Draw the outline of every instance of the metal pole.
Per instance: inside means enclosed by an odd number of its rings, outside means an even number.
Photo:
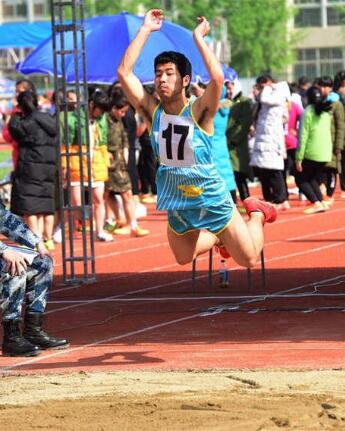
[[[92,211],[92,198],[91,165],[88,108],[88,102],[84,24],[84,0],[51,0],[52,41],[54,60],[54,82],[57,113],[56,118],[59,136],[59,164],[58,162],[61,207],[63,269],[65,283],[86,283],[96,279]],[[79,157],[81,206],[72,204],[71,183],[71,163],[72,157]],[[74,219],[76,211],[81,215],[82,231],[82,254],[77,257],[74,239]],[[76,113],[69,112],[67,95],[68,89],[75,91],[77,99]],[[75,80],[73,84],[69,82],[67,65],[73,61]],[[70,136],[69,120],[72,114],[76,122],[75,136]],[[87,184],[90,201],[87,205],[85,199],[85,178],[87,178]],[[86,233],[86,219],[90,219],[90,238]],[[64,157],[67,171],[63,173],[62,162]],[[82,274],[78,273],[80,266],[76,266],[78,262],[82,262]],[[66,235],[66,214],[68,222],[68,235]],[[63,154],[61,150],[62,142],[66,149]],[[83,162],[86,158],[86,173]],[[60,101],[59,91],[62,97]],[[72,18],[67,21],[66,17]]]

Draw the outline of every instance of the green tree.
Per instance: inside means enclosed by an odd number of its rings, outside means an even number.
[[[296,39],[294,35],[288,32],[288,20],[293,16],[293,9],[288,7],[285,0],[120,0],[116,2],[112,0],[85,0],[85,16],[115,14],[125,10],[131,13],[138,13],[139,7],[146,9],[157,7],[164,9],[168,19],[190,29],[194,28],[197,16],[206,16],[212,25],[220,17],[227,20],[228,36],[231,43],[231,51],[232,55],[231,64],[241,76],[255,76],[265,71],[278,72],[293,61],[294,56],[293,47]],[[218,37],[217,26],[212,26],[211,36]]]
[[[292,16],[293,11],[287,7],[286,2],[281,0],[228,0],[229,5],[228,14],[228,26],[231,43],[232,58],[231,63],[241,76],[255,76],[265,71],[269,71],[273,72],[281,70],[293,60],[293,36],[288,34],[288,21]]]
[[[288,7],[285,0],[169,0],[170,8],[168,16],[177,23],[191,29],[195,27],[195,18],[201,15],[205,16],[213,24],[221,17],[227,19],[228,37],[231,43],[232,58],[231,64],[241,76],[255,76],[265,71],[278,72],[292,62],[294,57],[293,46],[296,38],[292,33],[288,33],[288,21],[293,15],[293,9]],[[161,5],[161,2],[146,1],[145,6],[149,7]],[[218,37],[217,28],[213,25],[211,36]]]

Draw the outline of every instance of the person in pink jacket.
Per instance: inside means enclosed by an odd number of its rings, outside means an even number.
[[[288,104],[288,121],[285,125],[285,135],[286,157],[284,161],[284,176],[287,194],[288,197],[287,176],[290,175],[294,176],[295,156],[296,150],[298,143],[298,132],[299,124],[303,110],[301,106],[291,100]]]

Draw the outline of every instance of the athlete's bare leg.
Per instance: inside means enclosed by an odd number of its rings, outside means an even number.
[[[191,231],[183,235],[179,235],[172,231],[168,225],[167,233],[170,247],[174,255],[177,262],[182,265],[192,262],[195,257],[208,251],[219,241],[216,236],[211,233],[207,231],[201,230],[203,231],[197,230]]]
[[[235,207],[232,220],[229,226],[217,237],[210,232],[197,230],[189,232],[183,235],[178,235],[171,230],[168,225],[168,238],[170,246],[177,262],[182,265],[192,262],[194,258],[201,254],[208,252],[211,248],[219,242],[219,238],[229,252],[232,258],[240,265],[247,268],[255,266],[256,263],[264,244],[263,223],[263,214],[260,212],[251,212],[249,221],[246,223],[241,216]]]
[[[228,227],[220,234],[218,236],[225,247],[229,252],[232,258],[240,265],[248,268],[253,267],[256,263],[264,244],[263,221],[264,215],[260,212],[252,212],[250,215],[249,221],[246,223],[241,216],[235,207],[232,220]]]

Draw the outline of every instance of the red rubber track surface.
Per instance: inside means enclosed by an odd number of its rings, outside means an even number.
[[[229,259],[231,283],[227,289],[218,287],[217,272],[219,257],[214,255],[214,268],[213,285],[209,286],[207,281],[208,255],[198,257],[196,290],[192,290],[191,265],[177,266],[168,245],[166,234],[166,216],[150,206],[148,216],[140,223],[151,230],[151,235],[144,238],[116,237],[113,243],[96,243],[97,283],[79,286],[61,286],[62,269],[60,247],[56,249],[55,283],[50,295],[46,316],[46,329],[54,335],[69,338],[71,345],[67,350],[49,350],[35,358],[10,358],[0,356],[0,370],[2,374],[43,373],[144,369],[279,368],[302,368],[313,369],[341,367],[345,364],[345,280],[345,201],[338,196],[330,212],[306,216],[297,200],[293,200],[291,209],[281,213],[274,224],[265,226],[265,253],[267,285],[262,287],[259,266],[253,270],[253,288],[248,288],[246,271]],[[80,249],[81,241],[77,240],[76,247]]]

